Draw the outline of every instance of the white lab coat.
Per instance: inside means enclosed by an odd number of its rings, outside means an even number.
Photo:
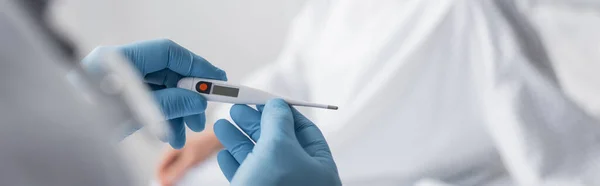
[[[575,78],[563,78],[556,74],[567,74],[555,71],[555,66],[570,66],[555,62],[568,60],[570,56],[579,56],[578,67],[598,67],[600,43],[599,29],[598,14],[587,14],[598,10],[599,1],[446,0],[387,0],[377,1],[355,0],[315,0],[309,2],[293,23],[287,44],[278,60],[245,79],[244,84],[294,98],[341,106],[339,111],[312,109],[301,110],[323,130],[332,148],[344,185],[600,185],[600,125],[590,114],[598,104],[592,101],[582,104],[585,95],[577,97],[562,88],[573,87],[580,90],[598,90],[599,80],[588,79],[587,83],[565,86]],[[221,175],[216,163],[212,161],[191,172],[183,183],[227,183]],[[585,35],[574,36],[569,40],[562,39],[577,31],[563,32],[567,23]],[[225,118],[228,112],[225,107],[220,116]]]

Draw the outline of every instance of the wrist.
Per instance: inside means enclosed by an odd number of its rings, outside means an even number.
[[[199,137],[203,138],[203,141],[206,141],[206,143],[202,145],[206,145],[206,147],[210,149],[214,152],[221,150],[223,147],[221,143],[219,141],[215,134],[212,130],[206,130],[202,132]]]

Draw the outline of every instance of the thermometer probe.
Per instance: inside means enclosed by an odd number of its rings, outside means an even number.
[[[326,109],[337,110],[338,106],[319,104],[296,100],[294,100],[271,94],[267,92],[246,86],[229,84],[223,81],[198,78],[184,78],[178,81],[178,87],[194,91],[201,94],[209,101],[228,103],[239,104],[264,105],[268,100],[276,98],[281,98],[291,105],[309,107],[322,108]]]

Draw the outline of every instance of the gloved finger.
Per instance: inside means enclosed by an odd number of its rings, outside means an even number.
[[[297,139],[300,144],[310,156],[315,157],[331,157],[331,152],[329,147],[322,133],[318,127],[311,121],[294,108],[291,108],[292,113],[293,113],[295,129]]]
[[[258,141],[260,134],[260,129],[261,113],[247,105],[236,104],[231,107],[230,111],[230,115],[234,122],[255,141]]]
[[[147,84],[150,89],[150,90],[154,91],[157,90],[164,89],[167,87],[163,85],[149,84]]]
[[[217,157],[218,163],[221,170],[230,183],[232,179],[240,165],[230,153],[226,150],[222,150],[218,153]]]
[[[177,88],[168,88],[166,89],[157,90],[153,92],[155,98],[159,104],[162,111],[166,118],[170,119],[188,116],[197,114],[204,113],[206,108],[207,102],[205,98],[199,94],[189,90]]]
[[[267,102],[262,113],[261,122],[261,139],[265,140],[270,141],[274,139],[296,139],[294,128],[294,122],[292,114],[290,107],[284,100],[280,99],[272,99]]]
[[[195,132],[201,132],[205,127],[206,118],[204,113],[200,114],[198,114],[187,116],[184,117],[184,120],[188,128]]]
[[[186,139],[185,134],[185,127],[183,122],[183,118],[177,118],[169,120],[169,121],[172,131],[171,135],[169,137],[169,144],[175,149],[181,149],[185,144]]]
[[[144,80],[146,83],[160,85],[164,85],[168,88],[178,87],[177,86],[177,84],[180,79],[184,77],[183,76],[170,70],[171,69],[164,69],[159,71],[150,73],[146,75],[145,74]]]
[[[265,105],[256,105],[257,110],[261,113],[263,112]]]
[[[250,152],[253,150],[254,144],[232,124],[228,120],[222,119],[216,122],[214,126],[214,130],[215,134],[221,143],[231,154],[238,162],[242,163]]]
[[[127,45],[117,47],[140,71],[144,75],[162,70],[167,68],[183,76],[187,76],[198,77],[221,80],[227,80],[226,73],[222,70],[214,66],[203,58],[191,52],[173,41],[166,39],[161,39],[159,40],[154,40],[139,42]]]

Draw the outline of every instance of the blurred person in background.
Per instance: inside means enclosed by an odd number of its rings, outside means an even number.
[[[587,0],[525,0],[423,0],[409,1],[315,0],[308,2],[293,22],[286,45],[277,60],[244,79],[244,84],[278,94],[310,101],[338,104],[340,111],[302,110],[322,128],[331,145],[344,185],[600,185],[600,147],[600,125],[593,116],[595,106],[568,92],[573,89],[598,88],[599,81],[589,78],[574,82],[585,85],[573,85],[573,78],[560,75],[557,61],[567,61],[583,69],[598,66],[600,42],[599,1]],[[227,185],[227,180],[212,173],[219,167],[213,162],[202,163],[221,147],[211,131],[189,138],[188,145],[180,150],[168,150],[158,169],[158,178],[163,185],[186,184]],[[219,116],[229,115],[228,108],[222,107]]]

